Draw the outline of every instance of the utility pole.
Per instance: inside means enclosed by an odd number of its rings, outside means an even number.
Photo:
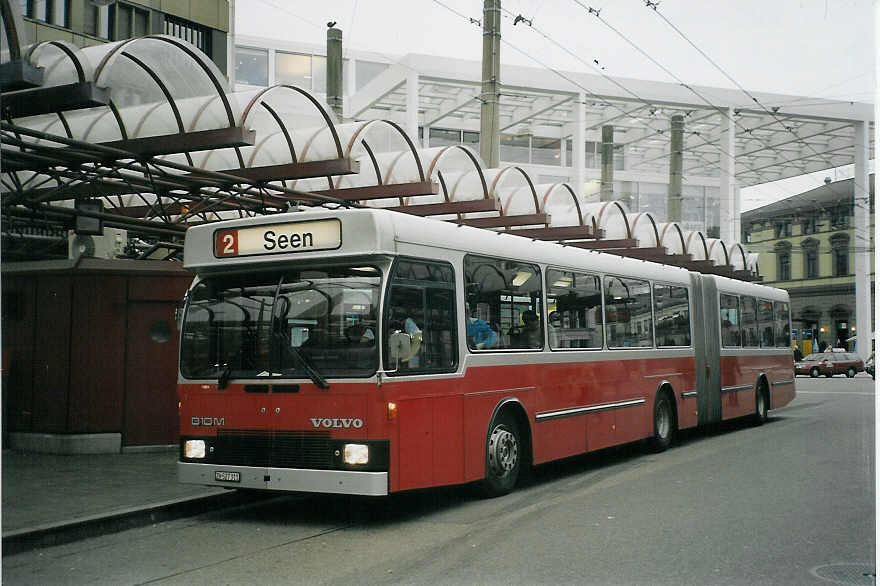
[[[670,151],[669,164],[669,180],[667,204],[667,222],[682,222],[682,189],[683,153],[684,115],[673,115],[671,119]]]
[[[328,23],[326,58],[326,100],[340,123],[343,121],[343,67],[342,44],[342,30],[335,27],[335,22]]]
[[[613,188],[614,166],[614,127],[611,125],[604,125],[602,129],[601,158],[600,202],[612,201],[614,199]]]
[[[500,155],[499,115],[498,103],[500,90],[500,37],[501,0],[484,0],[483,27],[482,82],[481,88],[480,155],[487,168],[495,168],[499,167]]]

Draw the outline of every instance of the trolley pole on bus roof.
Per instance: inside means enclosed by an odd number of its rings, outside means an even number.
[[[335,27],[335,23],[328,23],[327,37],[326,80],[326,88],[327,102],[336,115],[339,122],[343,123],[343,66],[342,43],[342,30]]]
[[[499,111],[498,104],[500,89],[500,28],[501,0],[484,0],[483,27],[482,82],[481,89],[480,156],[488,168],[495,168],[499,166],[500,156]]]

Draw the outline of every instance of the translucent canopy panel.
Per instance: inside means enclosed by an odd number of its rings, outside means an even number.
[[[711,260],[716,266],[727,265],[728,263],[728,256],[726,246],[720,239],[711,238],[706,240],[708,255],[708,260]]]
[[[747,266],[747,253],[740,243],[735,243],[728,247],[728,261],[734,270],[745,270]]]
[[[617,201],[609,201],[607,202],[597,202],[584,205],[583,209],[585,213],[589,213],[595,216],[598,227],[604,234],[603,239],[613,240],[630,238],[629,224],[627,218],[628,211],[622,203]]]
[[[496,200],[502,215],[534,214],[538,213],[539,203],[531,180],[527,173],[520,168],[513,166],[508,167],[482,170],[482,176],[467,174],[460,179],[453,192],[453,201],[466,201],[482,199],[482,186],[479,180],[484,180],[487,188],[488,198]],[[465,218],[497,217],[498,211],[474,212],[461,214]]]
[[[27,52],[26,57],[29,63],[35,67],[43,68],[43,87],[57,86],[90,81],[94,81],[94,67],[78,47],[69,42],[57,40],[39,43],[30,47]]]
[[[688,231],[684,233],[685,249],[686,254],[690,254],[693,260],[709,260],[706,238],[701,231]]]
[[[163,34],[86,48],[81,51],[95,67],[96,83],[109,88],[112,101],[118,107],[126,129],[132,129],[131,137],[155,136],[167,133],[168,123],[162,118],[171,118],[180,132],[194,128],[206,102],[204,98],[217,98],[222,105],[227,90],[225,78],[207,57],[187,42]],[[225,126],[232,126],[231,115],[227,117]],[[157,103],[167,104],[160,108]],[[143,118],[148,113],[150,120]]]
[[[631,237],[637,239],[639,248],[653,248],[659,246],[660,240],[656,221],[653,215],[649,212],[642,212],[634,214],[628,214],[627,219],[629,224]]]
[[[754,253],[748,252],[746,258],[746,268],[751,271],[756,275],[760,274],[758,263],[759,255],[758,253]]]
[[[566,183],[536,185],[540,205],[539,211],[548,215],[550,219],[550,226],[554,227],[563,226],[576,226],[583,225],[592,229],[592,218],[585,219],[583,215],[575,193],[570,185]]]
[[[684,235],[679,224],[675,222],[657,224],[660,245],[666,249],[668,254],[685,254],[685,242]]]
[[[386,178],[391,176],[391,170],[403,160],[409,160],[405,165],[414,165],[418,174],[420,165],[416,151],[410,140],[399,126],[387,121],[379,120],[338,125],[317,131],[311,138],[307,140],[301,153],[301,160],[323,160],[335,157],[337,140],[341,147],[341,156],[351,158],[359,163],[358,173],[335,177],[332,182],[332,188],[342,189],[381,185],[386,184]],[[369,205],[379,207],[401,205],[401,198],[396,197],[369,201]],[[299,180],[294,184],[297,189],[313,190],[320,179]]]

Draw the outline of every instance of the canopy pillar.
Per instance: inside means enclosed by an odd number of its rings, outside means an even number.
[[[721,125],[721,131],[719,139],[720,173],[720,188],[719,192],[720,202],[720,230],[719,237],[724,241],[738,241],[740,236],[734,229],[734,215],[739,207],[735,201],[737,195],[735,175],[735,133],[734,114],[731,108],[723,109]],[[711,228],[707,225],[707,231]]]

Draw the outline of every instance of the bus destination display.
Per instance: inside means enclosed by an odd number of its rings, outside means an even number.
[[[247,256],[338,249],[341,244],[341,222],[337,219],[322,220],[263,225],[249,228],[222,230],[215,232],[214,239],[215,257],[223,257]]]

